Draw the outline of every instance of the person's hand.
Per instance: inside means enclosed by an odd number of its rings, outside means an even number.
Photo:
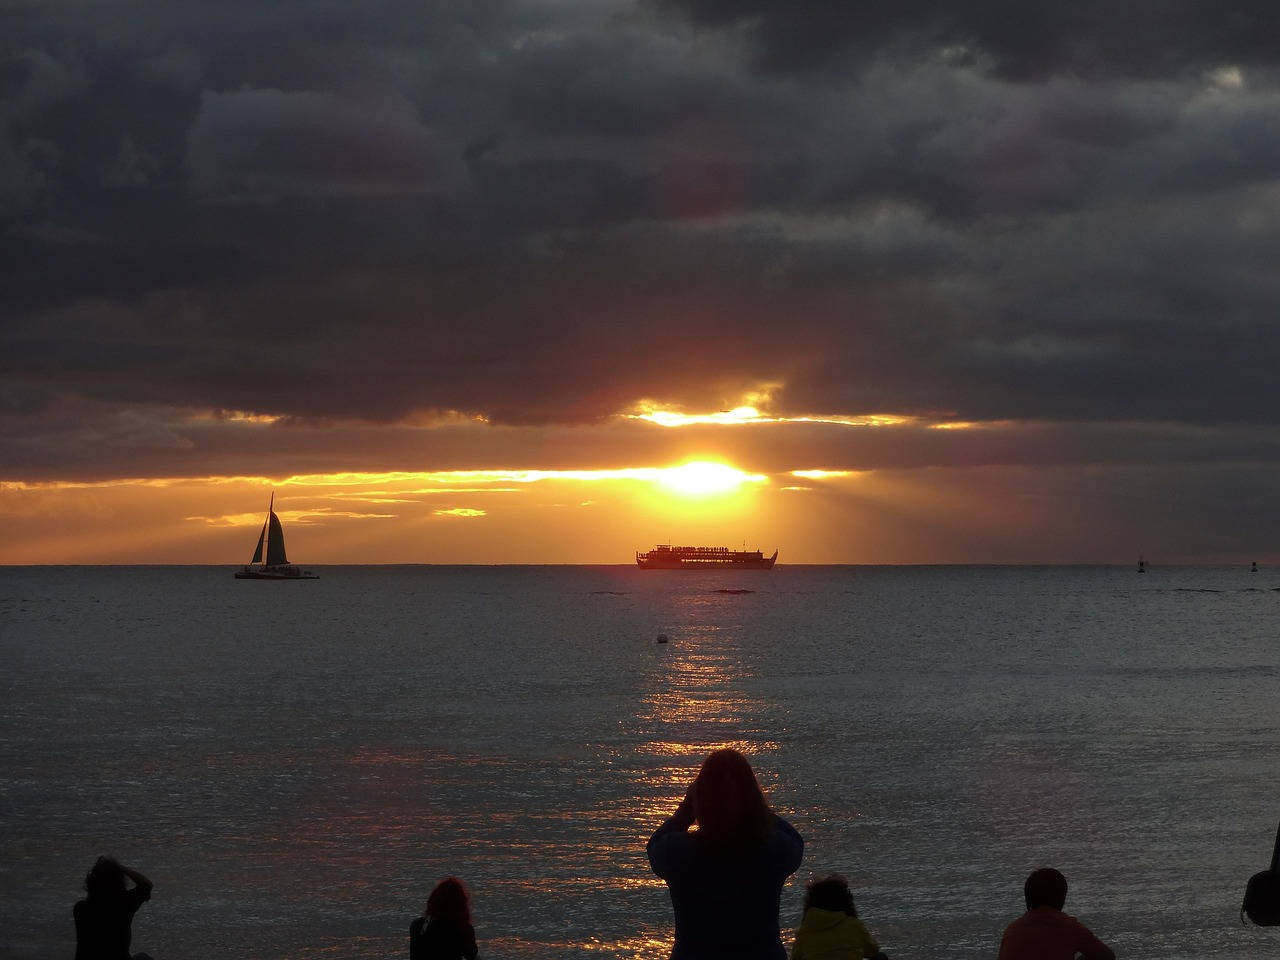
[[[696,790],[695,792],[696,781],[692,781],[687,789],[684,797],[681,802],[680,807],[692,814],[696,816]]]

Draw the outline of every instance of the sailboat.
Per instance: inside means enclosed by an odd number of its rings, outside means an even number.
[[[289,563],[285,550],[282,526],[274,508],[274,493],[272,493],[267,518],[260,533],[252,560],[241,570],[233,575],[238,579],[295,580],[300,579],[319,579],[317,575]]]

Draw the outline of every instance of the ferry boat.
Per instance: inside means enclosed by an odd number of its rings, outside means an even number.
[[[636,563],[642,569],[670,570],[675,569],[703,569],[724,568],[746,570],[770,570],[775,565],[778,554],[777,550],[767,558],[761,550],[733,550],[727,547],[683,546],[673,546],[669,544],[658,544],[651,551],[636,553]]]

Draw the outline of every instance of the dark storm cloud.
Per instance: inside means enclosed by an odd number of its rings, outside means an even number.
[[[864,4],[811,0],[777,3],[767,0],[654,0],[662,8],[680,11],[698,26],[742,30],[749,39],[756,63],[773,71],[805,71],[840,60],[842,56],[873,57],[885,49],[922,54],[941,51],[949,55],[989,60],[997,73],[1016,78],[1037,78],[1059,73],[1093,76],[1168,77],[1224,63],[1274,66],[1280,10],[1265,0],[1219,3],[1208,0],[1081,0],[1077,2],[1029,4],[1018,0],[980,0],[960,4],[945,0],[905,0],[892,4]]]
[[[194,189],[202,195],[273,199],[283,193],[325,196],[402,195],[426,191],[444,191],[455,185],[437,155],[430,133],[422,126],[412,103],[396,92],[378,90],[339,95],[309,91],[289,93],[278,90],[244,90],[228,93],[205,93],[187,139],[188,159]]]
[[[63,464],[80,437],[125,472],[154,468],[153,454],[215,442],[172,411],[248,411],[314,424],[452,411],[525,426],[592,423],[647,399],[712,410],[772,383],[776,411],[797,414],[903,413],[966,419],[1268,426],[1274,422],[1280,133],[1276,60],[1280,13],[1265,3],[895,4],[661,2],[309,3],[9,3],[0,17],[0,435],[4,462]]]

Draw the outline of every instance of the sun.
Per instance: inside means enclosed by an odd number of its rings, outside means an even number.
[[[745,483],[762,481],[764,477],[749,474],[723,463],[708,461],[692,461],[682,465],[662,470],[659,479],[662,485],[675,492],[687,497],[707,497],[723,495],[735,492]]]

